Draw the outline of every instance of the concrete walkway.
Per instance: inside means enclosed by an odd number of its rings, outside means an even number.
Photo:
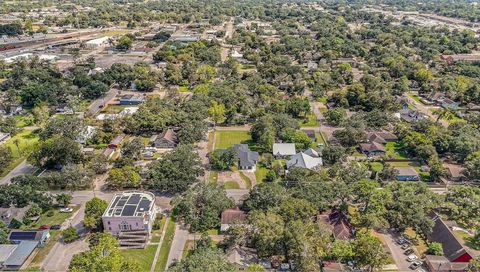
[[[175,232],[174,236],[168,257],[166,267],[167,268],[173,263],[176,261],[180,261],[182,258],[185,245],[188,239],[189,235],[188,229],[182,224],[176,223],[175,228]]]
[[[150,272],[154,272],[157,262],[162,244],[165,236],[166,230],[168,226],[170,219],[170,217],[167,217],[163,226],[163,230],[162,231],[160,240],[158,243],[157,249],[155,255],[150,271]]]

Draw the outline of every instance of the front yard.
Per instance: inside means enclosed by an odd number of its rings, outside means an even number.
[[[401,149],[401,147],[400,143],[396,142],[388,142],[385,144],[385,148],[387,157],[390,157],[396,159],[409,159],[409,158],[405,152]]]
[[[313,112],[309,112],[311,113],[307,114],[306,118],[299,121],[300,128],[301,127],[314,127],[318,126],[318,121],[316,116]]]
[[[120,254],[124,259],[129,261],[138,263],[140,267],[140,271],[150,271],[155,255],[157,247],[157,245],[148,245],[143,249],[124,249],[120,250]]]

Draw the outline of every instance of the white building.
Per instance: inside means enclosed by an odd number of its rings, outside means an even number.
[[[109,37],[103,37],[95,39],[86,42],[85,44],[86,48],[90,49],[94,49],[99,47],[102,46],[107,45],[109,40]]]

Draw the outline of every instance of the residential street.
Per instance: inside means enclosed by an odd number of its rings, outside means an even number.
[[[15,177],[18,176],[28,174],[35,172],[36,168],[25,160],[22,162],[16,167],[11,171],[4,177],[0,180],[0,184],[6,184],[10,183],[10,180]]]
[[[173,239],[168,257],[166,266],[167,268],[176,260],[181,260],[183,253],[184,248],[189,236],[189,232],[187,228],[183,225],[176,223],[175,226],[175,234]]]
[[[431,108],[423,104],[418,102],[409,95],[410,94],[405,93],[404,96],[405,97],[407,98],[409,103],[415,106],[416,109],[420,112],[425,114],[431,118],[432,120],[436,120],[437,118],[437,116],[432,113]],[[449,123],[445,120],[442,119],[438,121],[441,124],[445,127],[449,127]]]

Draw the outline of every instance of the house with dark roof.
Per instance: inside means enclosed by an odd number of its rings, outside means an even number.
[[[152,136],[150,139],[150,141],[153,147],[160,148],[173,148],[177,146],[179,142],[176,132],[173,129],[169,128],[164,130],[161,134]]]
[[[361,152],[369,157],[379,156],[384,155],[386,154],[386,150],[383,144],[376,142],[369,142],[367,143],[360,143],[360,150]]]
[[[396,171],[397,169],[396,179],[399,181],[418,181],[420,178],[418,172],[412,167],[406,166],[408,167],[395,167]]]
[[[332,234],[335,239],[344,240],[348,240],[353,239],[354,235],[354,231],[352,225],[349,223],[347,215],[345,213],[338,210],[333,210],[329,212],[322,214],[317,217],[317,221],[321,224],[325,225],[330,227]]]
[[[388,142],[390,142],[398,140],[398,137],[394,134],[385,130],[382,130],[378,131],[372,131],[367,133],[367,140],[370,142],[376,142],[381,144],[385,144]]]
[[[224,210],[221,214],[221,229],[220,227],[221,232],[225,232],[226,231],[230,228],[232,224],[241,224],[245,222],[247,218],[247,213],[241,210],[237,207],[237,208],[228,209]]]
[[[399,113],[400,116],[399,117],[406,122],[411,123],[417,122],[423,119],[428,118],[426,115],[416,110],[408,109],[401,109]]]
[[[19,244],[24,241],[31,241],[36,242],[36,247],[43,247],[50,236],[50,234],[48,230],[13,230],[9,233],[8,237],[8,241],[9,240],[14,244]]]
[[[439,214],[434,213],[431,215],[434,222],[434,225],[431,232],[427,237],[430,242],[436,242],[442,244],[443,251],[444,253],[444,257],[453,263],[469,262],[475,255],[466,248],[465,247],[460,240],[454,233],[448,224],[438,215]]]
[[[235,264],[239,271],[240,270],[247,270],[250,265],[258,263],[259,259],[256,250],[251,248],[236,246],[233,247],[228,249],[226,253],[226,257],[229,262]]]
[[[459,103],[452,100],[448,98],[447,98],[442,101],[441,106],[446,109],[456,110],[458,109],[460,104]]]
[[[138,95],[124,95],[119,99],[120,105],[138,105],[144,103],[145,99],[144,96]]]

